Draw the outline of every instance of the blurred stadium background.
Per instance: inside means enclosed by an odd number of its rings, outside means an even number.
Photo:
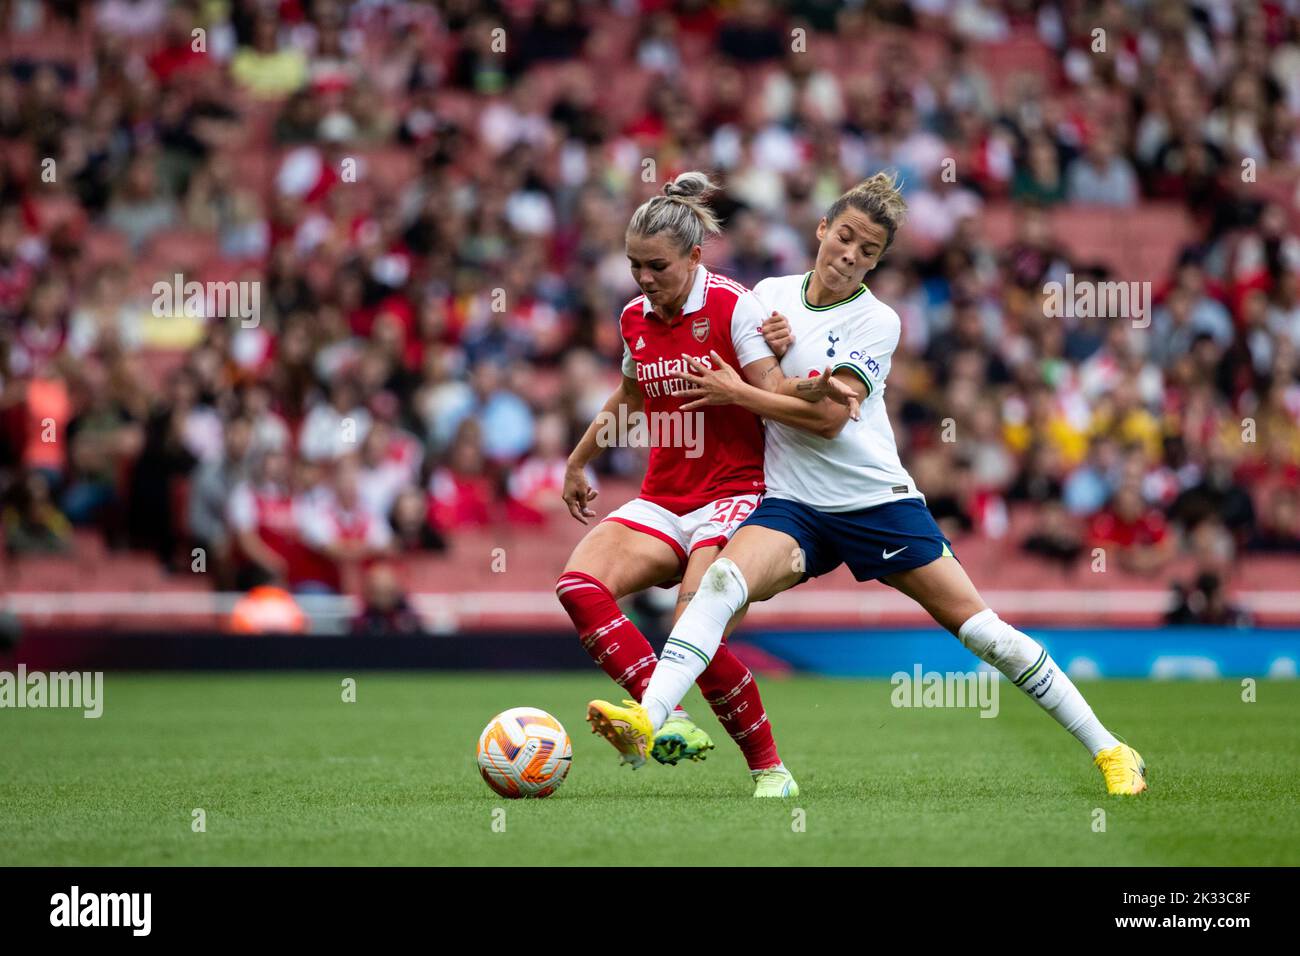
[[[1294,674],[1300,602],[1300,9],[1296,0],[1161,2],[1010,0],[512,2],[5,0],[0,43],[0,610],[30,664],[231,662],[233,638],[186,657],[186,635],[267,628],[372,638],[376,661],[514,666],[531,661],[529,647],[564,646],[564,662],[588,667],[552,587],[582,528],[559,502],[565,456],[619,378],[618,308],[636,292],[623,257],[623,228],[634,207],[680,170],[707,169],[726,184],[715,203],[728,228],[705,262],[745,284],[808,267],[818,216],[842,190],[882,167],[902,173],[912,216],[870,285],[904,320],[887,396],[905,462],[989,602],[1023,627],[1073,629],[1082,671]],[[900,656],[871,660],[872,633],[905,641],[927,619],[902,596],[839,572],[754,608],[742,634],[755,664],[888,674]],[[1153,307],[1147,328],[1121,318],[1048,318],[1044,288],[1064,279],[1150,282]],[[156,306],[155,282],[249,282],[259,295],[259,320]],[[636,494],[643,458],[620,448],[598,462],[601,513]],[[417,632],[461,638],[443,649],[407,654],[391,638]],[[661,629],[668,606],[657,592],[635,602],[647,631]]]

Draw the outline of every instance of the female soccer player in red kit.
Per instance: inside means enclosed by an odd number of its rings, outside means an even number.
[[[688,604],[704,573],[737,528],[758,506],[763,492],[763,426],[755,415],[737,406],[712,406],[697,412],[682,412],[684,355],[707,365],[714,350],[756,387],[793,395],[795,380],[785,379],[760,330],[766,313],[752,292],[730,279],[709,272],[700,260],[703,241],[719,232],[717,220],[701,200],[713,186],[702,172],[684,173],[636,210],[626,232],[626,251],[634,278],[643,293],[624,306],[619,323],[624,344],[623,381],[588,428],[569,459],[563,495],[572,515],[584,524],[596,514],[589,506],[597,495],[584,478],[584,469],[603,447],[626,439],[625,426],[638,422],[650,439],[649,463],[639,496],[606,516],[577,546],[555,588],[589,655],[638,702],[657,658],[648,641],[620,611],[617,600],[648,587],[682,581],[674,621]],[[783,765],[753,676],[724,643],[697,682],[710,707],[743,752],[755,782],[755,796],[791,796],[798,788]],[[714,744],[679,708],[654,737],[622,755],[624,761],[640,767],[648,750],[661,764],[699,758]],[[822,414],[822,406],[847,401],[831,375],[798,394],[808,400],[808,416]]]

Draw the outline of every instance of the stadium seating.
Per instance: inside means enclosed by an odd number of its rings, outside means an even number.
[[[475,362],[511,356],[502,389],[525,404],[530,427],[559,416],[571,446],[588,422],[595,374],[616,378],[621,349],[613,319],[631,292],[620,255],[620,223],[669,176],[696,166],[718,176],[727,209],[758,211],[757,251],[732,229],[705,250],[711,268],[748,279],[807,267],[813,222],[830,199],[885,163],[934,163],[937,136],[979,204],[973,237],[913,243],[905,231],[878,274],[905,320],[898,364],[918,369],[903,447],[934,449],[933,422],[969,422],[968,394],[993,405],[1008,436],[1040,387],[1090,448],[1102,443],[1109,391],[1143,383],[1142,405],[1168,443],[1144,476],[1171,469],[1186,488],[1208,467],[1210,431],[1270,407],[1293,470],[1300,465],[1300,318],[1283,280],[1300,269],[1300,132],[1267,108],[1275,87],[1293,103],[1294,12],[1269,29],[1267,97],[1250,116],[1224,114],[1230,76],[1158,61],[1153,26],[1126,5],[1116,11],[1112,55],[1066,65],[1091,40],[1062,4],[1046,4],[1033,21],[998,3],[840,12],[836,29],[807,33],[803,48],[785,48],[803,18],[771,3],[753,35],[766,52],[733,59],[722,52],[720,31],[742,14],[729,8],[698,18],[648,5],[671,22],[656,49],[628,5],[574,4],[571,23],[543,24],[526,3],[483,14],[511,34],[510,53],[484,61],[443,5],[345,4],[346,70],[321,50],[312,4],[277,8],[276,53],[300,55],[307,66],[295,95],[259,95],[236,78],[230,55],[251,50],[249,11],[176,6],[214,41],[199,64],[171,73],[156,55],[188,56],[162,32],[96,26],[97,6],[69,24],[60,5],[31,3],[0,38],[0,60],[15,88],[18,108],[0,113],[0,212],[18,225],[18,258],[0,261],[0,419],[0,509],[19,501],[28,469],[21,389],[34,372],[64,378],[71,420],[85,412],[88,372],[105,372],[112,398],[147,420],[181,370],[202,384],[201,408],[229,416],[251,381],[264,383],[292,438],[338,380],[370,373],[358,402],[394,413],[424,443],[413,485],[427,494],[431,473],[449,466],[456,402],[420,404],[474,380]],[[1016,284],[1031,288],[1043,276],[1014,275],[1007,255],[1019,236],[1031,139],[1047,137],[1061,182],[1100,131],[1113,131],[1140,197],[1054,195],[1045,203],[1048,232],[1074,272],[1103,267],[1112,279],[1150,282],[1159,297],[1184,277],[1174,267],[1192,255],[1206,270],[1191,322],[1216,351],[1189,373],[1181,355],[1119,374],[1085,394],[1078,383],[1090,361],[1113,362],[1103,329],[1066,329],[1068,356],[1048,355],[1045,331],[1009,328]],[[1174,582],[1196,577],[1187,528],[1175,527],[1179,555],[1156,576],[1055,566],[1020,550],[1042,515],[1038,508],[1011,504],[1005,534],[954,536],[958,553],[972,569],[998,568],[996,584],[1045,620],[1156,619]],[[526,524],[442,528],[448,553],[401,560],[404,585],[426,603],[502,589],[487,556],[505,546],[511,590],[540,624],[557,620],[551,586],[584,528],[558,518],[542,530]],[[252,197],[244,215],[289,257],[282,295],[300,280],[310,294],[241,339],[239,359],[212,323],[180,329],[138,322],[156,281],[266,278],[260,245],[239,246],[233,209]],[[208,582],[165,572],[156,553],[108,549],[106,530],[81,528],[67,558],[0,556],[5,591],[21,595],[187,595]],[[892,594],[836,573],[792,595],[790,620],[913,620]],[[1254,552],[1240,533],[1228,586],[1264,620],[1300,620],[1300,606],[1288,605],[1300,559]],[[1172,164],[1156,168],[1180,80],[1194,87],[1196,133],[1220,155],[1217,192]],[[321,180],[311,197],[284,204],[293,221],[280,221],[277,177],[289,152],[303,145],[358,163],[358,182]],[[952,306],[959,299],[982,309],[984,378],[948,392]],[[134,353],[124,360],[104,341],[86,341],[91,284],[100,266],[120,266],[129,279],[113,314]],[[860,94],[864,112],[828,129],[800,106],[781,118],[759,115],[771,82],[787,79],[796,96]],[[125,214],[145,238],[136,246],[110,225],[109,207],[123,198],[130,158],[167,159],[174,178]],[[1209,20],[1185,27],[1221,61],[1254,71],[1235,27]],[[33,312],[42,284],[66,285],[55,334],[80,336],[77,355],[57,349]],[[602,465],[603,505],[634,496],[639,465],[630,455]],[[716,120],[718,67],[735,67],[747,96],[742,117]],[[539,27],[586,36],[566,61],[515,41]],[[53,66],[64,127],[53,131],[36,87],[41,65]],[[292,113],[303,97],[313,124],[330,113],[334,130],[367,129],[340,145]],[[233,171],[214,198],[191,194],[208,163]],[[1242,304],[1254,289],[1268,296],[1266,322],[1248,330]],[[490,329],[497,290],[508,292],[508,346]],[[959,115],[947,104],[980,87],[993,106]],[[1209,423],[1198,435],[1183,415],[1208,387]],[[925,200],[935,169],[909,169],[908,198]],[[665,89],[695,107],[685,119],[657,114]],[[95,176],[81,170],[77,135],[103,153]],[[563,349],[538,344],[547,321],[573,332]],[[498,492],[523,455],[487,465]],[[1265,235],[1261,210],[1282,209],[1286,235]],[[592,101],[559,102],[576,69]],[[349,221],[332,221],[337,188],[350,188]],[[1243,446],[1229,456],[1248,473],[1263,451]],[[207,110],[216,105],[238,117],[214,133]],[[39,161],[57,152],[60,178],[43,182]],[[173,504],[185,495],[187,474],[165,479]],[[111,144],[96,140],[97,109],[110,118]],[[910,104],[920,129],[898,128],[899,105]],[[1243,158],[1260,159],[1255,180],[1238,182]],[[1248,487],[1260,522],[1269,503],[1262,489]],[[491,143],[482,124],[490,106],[501,128]],[[381,355],[383,334],[399,336],[396,359]],[[1012,144],[1010,157],[989,146],[1000,130]],[[961,76],[949,61],[959,47],[970,51]],[[286,341],[306,341],[304,356],[285,358]],[[126,96],[147,74],[151,97]],[[213,440],[196,422],[192,451]],[[656,158],[655,182],[645,181],[644,158]],[[754,618],[784,621],[775,603]],[[1269,154],[1249,157],[1248,132]],[[939,445],[949,471],[960,453]],[[1058,595],[1088,593],[1096,607]],[[396,321],[375,332],[380,310]],[[173,95],[182,115],[162,115]],[[177,554],[190,530],[179,520]],[[397,226],[375,214],[396,209]]]

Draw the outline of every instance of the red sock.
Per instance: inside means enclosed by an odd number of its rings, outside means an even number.
[[[758,770],[776,766],[780,761],[770,723],[767,717],[756,682],[751,672],[730,650],[724,641],[708,666],[697,681],[697,685],[722,725],[743,752],[750,770]]]
[[[598,665],[635,700],[639,702],[656,664],[656,657],[648,641],[620,610],[611,592],[597,579],[581,572],[566,572],[557,580],[556,593],[575,626],[584,647]]]

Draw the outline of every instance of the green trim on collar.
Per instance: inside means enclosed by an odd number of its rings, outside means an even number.
[[[825,311],[836,308],[853,301],[869,290],[865,283],[861,283],[859,289],[852,295],[840,301],[824,306],[816,306],[809,303],[807,297],[807,290],[813,273],[809,271],[805,276],[801,290],[801,300],[805,308],[815,311]]]

